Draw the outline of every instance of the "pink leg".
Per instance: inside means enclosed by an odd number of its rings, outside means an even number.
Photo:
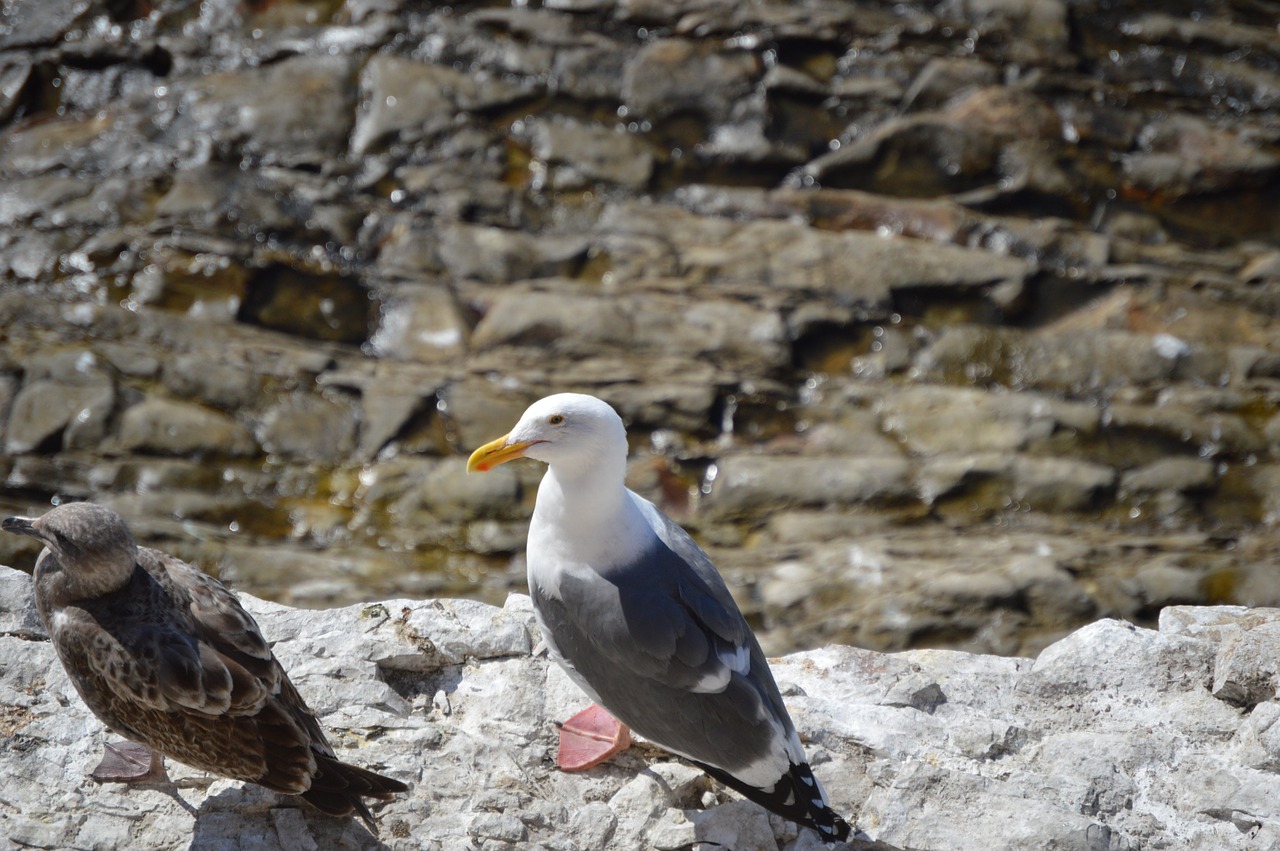
[[[169,783],[170,781],[164,766],[162,755],[140,744],[125,741],[106,744],[103,760],[91,771],[90,777],[97,782],[116,782],[133,784],[146,783]]]
[[[627,749],[631,743],[630,729],[622,724],[604,709],[595,703],[560,725],[560,740],[557,761],[560,768],[565,771],[580,771],[588,769]]]

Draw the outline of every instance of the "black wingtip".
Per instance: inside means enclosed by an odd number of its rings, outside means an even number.
[[[769,810],[817,832],[826,844],[848,841],[852,831],[849,823],[828,805],[821,787],[808,764],[792,764],[787,774],[783,775],[771,790],[766,790],[748,785],[719,768],[701,763],[695,763],[713,777]]]
[[[847,841],[851,834],[851,826],[837,813],[825,804],[821,810],[816,810],[812,812],[815,828],[825,843],[830,844]]]
[[[808,821],[801,822],[816,830],[824,842],[828,844],[847,841],[851,834],[851,826],[836,812],[827,803],[822,789],[808,764],[792,764],[788,774],[779,784],[784,785],[789,778],[796,794],[796,798],[804,804],[807,811]]]

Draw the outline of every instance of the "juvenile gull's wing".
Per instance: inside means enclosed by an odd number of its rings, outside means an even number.
[[[260,712],[271,699],[279,696],[286,676],[252,617],[244,610],[236,597],[216,580],[161,552],[143,549],[139,556],[154,563],[151,572],[182,616],[162,624],[167,634],[159,636],[170,650],[163,678],[166,695],[174,702],[193,711],[210,714],[251,715]]]
[[[355,811],[376,834],[376,826],[362,797],[390,800],[391,794],[408,790],[403,783],[338,760],[319,723],[275,657],[253,618],[221,583],[175,559],[156,553],[164,559],[165,575],[175,587],[172,592],[177,599],[188,598],[203,671],[214,677],[223,669],[230,675],[231,687],[227,696],[227,716],[235,716],[236,729],[247,738],[245,747],[261,760],[261,771],[253,781],[278,791],[298,793],[326,813],[343,814]]]
[[[122,590],[66,607],[57,618],[56,645],[75,684],[94,713],[120,734],[193,766],[295,794],[308,790],[318,754],[332,755],[314,719],[299,699],[252,619],[231,593],[213,579],[158,551],[140,548],[133,577]]]

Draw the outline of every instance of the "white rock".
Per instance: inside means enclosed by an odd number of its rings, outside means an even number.
[[[357,821],[327,818],[298,800],[170,763],[176,790],[99,785],[86,779],[109,736],[78,700],[43,633],[29,623],[30,579],[0,567],[0,732],[0,848],[293,849],[528,849],[677,848],[714,840],[739,851],[818,851],[818,839],[714,784],[698,769],[638,747],[591,771],[569,774],[555,769],[555,724],[589,702],[553,663],[532,653],[532,616],[527,597],[513,596],[502,609],[467,601],[394,601],[327,611],[303,611],[244,597],[343,758],[409,781],[413,790],[378,811],[382,846]],[[1048,647],[1036,661],[930,650],[888,655],[835,646],[773,660],[774,669],[816,772],[837,809],[858,821],[861,849],[1104,849],[1171,848],[1214,851],[1280,846],[1280,705],[1271,689],[1277,675],[1270,643],[1280,627],[1280,610],[1181,607],[1164,611],[1159,632],[1109,620],[1093,624]]]

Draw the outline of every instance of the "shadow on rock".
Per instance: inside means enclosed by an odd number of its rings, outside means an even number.
[[[296,797],[278,794],[256,786],[229,782],[228,787],[207,797],[196,812],[190,851],[211,851],[228,848],[251,848],[269,851],[309,848],[342,848],[374,851],[390,848],[369,832],[359,819],[329,816],[309,806]]]

